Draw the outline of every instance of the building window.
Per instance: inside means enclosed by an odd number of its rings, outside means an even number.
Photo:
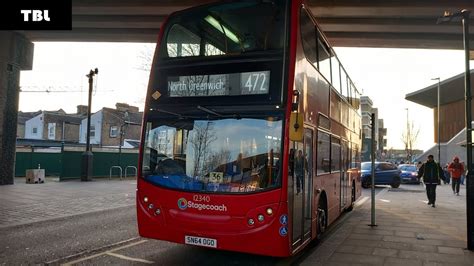
[[[55,128],[56,124],[54,123],[48,123],[48,139],[54,140],[55,138]]]
[[[95,138],[95,125],[90,125],[90,138]]]
[[[112,138],[116,138],[118,135],[118,126],[110,126],[110,131],[109,136]]]
[[[37,127],[33,127],[32,130],[32,134],[37,134]]]

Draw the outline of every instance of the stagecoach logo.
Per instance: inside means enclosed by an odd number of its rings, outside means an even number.
[[[192,201],[189,201],[184,198],[180,198],[177,202],[179,209],[184,210],[188,208],[192,209],[196,209],[200,211],[205,210],[218,211],[222,212],[226,212],[227,208],[225,204],[219,205],[215,205],[203,203],[196,203]]]
[[[187,207],[187,200],[183,198],[180,198],[178,201],[178,206],[181,210],[185,210]]]

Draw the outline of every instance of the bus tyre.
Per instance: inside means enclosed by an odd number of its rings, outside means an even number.
[[[327,227],[327,218],[326,211],[321,204],[319,204],[318,209],[317,228],[317,237],[315,237],[319,240],[321,239]]]

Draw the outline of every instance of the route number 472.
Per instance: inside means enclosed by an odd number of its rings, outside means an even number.
[[[267,93],[268,91],[267,78],[267,74],[263,72],[253,72],[248,74],[248,77],[245,83],[244,87],[248,89],[248,92],[252,94]]]

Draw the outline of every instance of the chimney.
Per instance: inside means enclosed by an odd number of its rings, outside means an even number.
[[[132,106],[128,104],[124,103],[116,103],[116,110],[125,112],[126,111],[133,113],[137,113],[139,112],[139,108],[135,106]]]
[[[139,112],[139,108],[135,106],[129,106],[129,107],[128,111],[132,113],[138,113]]]
[[[77,114],[80,115],[86,115],[88,111],[88,106],[84,105],[77,105]]]
[[[116,103],[116,110],[121,111],[128,111],[129,109],[129,105],[125,103]]]

